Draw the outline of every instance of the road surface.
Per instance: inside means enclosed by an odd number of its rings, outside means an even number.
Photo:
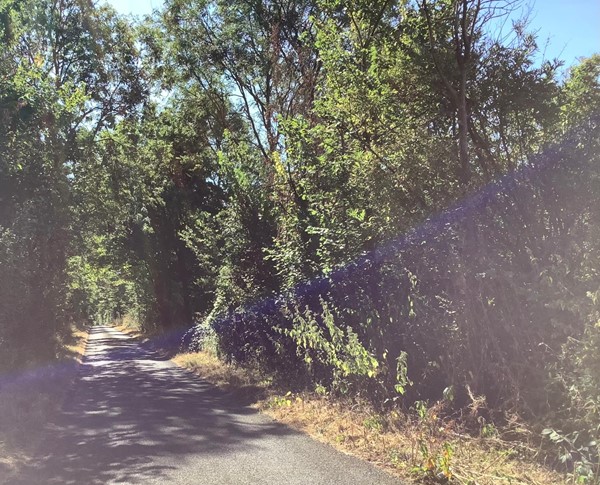
[[[255,410],[235,402],[232,397],[139,345],[134,339],[110,327],[93,327],[80,375],[60,415],[50,428],[34,463],[13,482],[20,485],[63,484],[89,485],[94,484],[261,484],[285,485],[332,484],[348,485],[361,484],[399,484],[397,480],[367,463],[346,455],[272,420]]]

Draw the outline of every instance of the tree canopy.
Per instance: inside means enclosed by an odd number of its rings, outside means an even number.
[[[510,40],[493,38],[491,26],[508,5],[498,0],[347,1],[343,0],[167,0],[163,9],[140,21],[118,15],[111,7],[83,0],[0,0],[0,369],[14,369],[52,358],[70,323],[94,323],[128,319],[148,330],[188,331],[183,343],[194,348],[212,345],[226,360],[254,365],[304,386],[322,385],[332,392],[360,395],[380,405],[396,398],[407,404],[452,394],[457,409],[484,395],[491,410],[512,410],[597,441],[600,416],[600,327],[600,179],[599,175],[600,55],[581,60],[563,80],[558,76],[559,60],[538,62],[536,38],[518,23]]]

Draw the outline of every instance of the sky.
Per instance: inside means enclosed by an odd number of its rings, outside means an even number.
[[[545,59],[559,58],[565,62],[565,68],[575,64],[580,57],[588,57],[594,53],[600,53],[600,0],[534,0],[523,2],[530,8],[530,29],[538,33],[538,43]],[[107,0],[120,12],[126,14],[143,15],[151,13],[153,9],[158,9],[163,5],[163,0]]]
[[[163,0],[107,0],[118,12],[125,14],[143,15],[150,14],[153,9],[157,9],[161,7],[163,3]]]
[[[579,57],[588,57],[595,53],[600,53],[600,0],[538,0],[534,2],[526,2],[530,9],[530,31],[537,32],[538,37],[537,42],[546,60],[557,58],[564,61],[566,68],[576,63]]]

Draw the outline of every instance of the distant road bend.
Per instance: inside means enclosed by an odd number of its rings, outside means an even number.
[[[395,479],[367,463],[346,455],[272,420],[252,409],[235,403],[223,392],[138,345],[134,339],[110,327],[93,327],[91,332],[82,372],[60,416],[50,429],[34,463],[15,482],[19,484],[66,484],[81,485],[117,483],[122,484],[287,484],[335,484],[343,485],[366,484],[388,485],[400,483]]]

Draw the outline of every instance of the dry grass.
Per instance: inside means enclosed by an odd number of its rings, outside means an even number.
[[[450,478],[452,483],[488,485],[503,483],[548,485],[565,483],[564,477],[536,463],[534,457],[536,450],[529,448],[526,444],[503,441],[500,437],[475,438],[459,431],[456,423],[439,419],[435,407],[429,409],[424,417],[420,418],[412,414],[394,411],[382,415],[374,412],[368,405],[329,399],[311,394],[291,395],[285,396],[276,396],[260,405],[269,415],[307,433],[344,451],[364,458],[406,479],[419,479],[425,482],[440,483]]]
[[[127,335],[140,339],[145,338],[146,336],[139,328],[122,324],[116,324],[118,325],[114,325],[114,328]]]
[[[88,331],[86,330],[74,327],[71,332],[71,337],[68,342],[63,342],[62,348],[64,349],[66,358],[72,358],[81,364],[86,349],[88,338]]]
[[[172,360],[181,367],[187,368],[203,378],[222,388],[233,389],[248,387],[254,388],[261,385],[264,382],[258,374],[242,368],[224,363],[213,354],[206,352],[199,352],[195,353],[184,353],[176,355]]]
[[[112,323],[112,327],[119,331],[139,340],[143,342],[158,340],[164,336],[164,331],[158,328],[152,329],[145,329],[140,325],[141,324],[129,315],[125,315],[124,317],[117,319]]]
[[[21,467],[29,461],[43,434],[46,424],[61,406],[77,372],[77,367],[82,360],[87,342],[87,331],[73,327],[70,337],[61,343],[57,361],[51,363],[38,365],[8,378],[0,391],[0,483],[8,483]]]
[[[410,482],[431,483],[450,483],[476,485],[516,484],[539,485],[554,485],[567,483],[565,477],[552,471],[536,462],[536,451],[523,442],[509,442],[501,439],[501,433],[492,427],[487,427],[487,438],[477,438],[462,432],[457,423],[441,418],[441,405],[422,410],[421,414],[396,411],[378,414],[366,403],[336,399],[313,393],[292,394],[273,389],[268,380],[262,379],[258,373],[223,363],[213,354],[206,352],[178,354],[173,360],[178,365],[188,369],[210,382],[224,389],[240,389],[248,396],[254,396],[254,406],[276,419],[350,454],[363,458]]]
[[[178,354],[171,360],[176,364],[181,367],[185,368],[222,389],[235,393],[236,397],[250,403],[261,402],[265,399],[270,390],[270,381],[264,378],[257,372],[224,363],[213,354],[204,350],[203,352],[187,353]]]
[[[114,321],[113,324],[114,328],[124,333],[133,337],[138,338],[148,337],[148,334],[143,332],[138,322],[134,319],[128,315],[121,318]]]

